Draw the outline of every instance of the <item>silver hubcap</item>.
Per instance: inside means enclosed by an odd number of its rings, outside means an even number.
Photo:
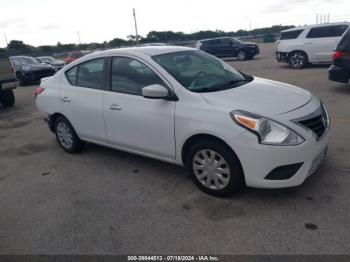
[[[290,60],[290,64],[291,62],[292,67],[297,68],[299,68],[303,66],[305,62],[305,56],[301,53],[295,53],[291,56]]]
[[[239,60],[244,60],[245,58],[245,52],[241,51],[240,51],[237,56]]]
[[[59,122],[57,125],[56,130],[58,139],[62,146],[63,146],[68,149],[72,147],[73,141],[73,136],[71,131],[67,124],[63,122]]]
[[[204,149],[197,152],[193,159],[192,165],[194,173],[197,179],[205,186],[211,189],[218,190],[222,189],[228,185],[230,178],[230,170],[228,164],[222,156],[216,152],[208,149]]]

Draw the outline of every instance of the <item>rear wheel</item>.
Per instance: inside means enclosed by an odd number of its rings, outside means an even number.
[[[54,121],[55,132],[57,140],[60,145],[66,152],[71,153],[76,153],[82,150],[83,145],[83,141],[79,138],[74,129],[67,119],[63,117],[59,117]]]
[[[301,51],[294,51],[296,52],[292,52],[289,57],[289,65],[294,69],[301,69],[307,66],[308,64],[308,59],[307,54]]]
[[[5,107],[9,107],[13,106],[15,102],[15,98],[13,90],[0,90],[0,103]]]
[[[220,197],[227,196],[236,192],[241,188],[244,183],[243,172],[239,160],[232,151],[225,145],[217,141],[212,141],[208,140],[199,142],[190,147],[187,156],[187,164],[194,182],[200,189],[207,193]]]

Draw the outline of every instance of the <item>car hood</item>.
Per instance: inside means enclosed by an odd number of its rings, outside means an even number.
[[[242,42],[243,45],[255,46],[259,46],[255,43],[251,42]]]
[[[282,114],[296,109],[308,103],[312,98],[311,93],[298,87],[283,83],[266,79],[255,77],[253,81],[238,87],[226,90],[216,92],[200,93],[209,104],[223,107],[235,110],[243,110],[266,116],[272,116]]]
[[[62,61],[61,61],[55,60],[57,61],[52,61],[48,63],[52,65],[55,66],[60,66],[66,64]]]
[[[21,69],[25,71],[31,71],[47,69],[51,69],[53,68],[49,65],[45,64],[27,64],[29,65],[24,65],[20,66]]]

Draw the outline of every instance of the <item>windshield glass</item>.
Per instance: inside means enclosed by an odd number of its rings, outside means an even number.
[[[187,89],[193,92],[212,92],[236,87],[252,80],[252,79],[246,77],[238,71],[231,67],[222,63],[222,62],[201,51],[183,51],[181,52],[169,53],[153,56],[152,58],[177,80],[180,83]]]
[[[54,58],[50,57],[39,57],[40,61],[45,62],[50,62],[54,61]]]
[[[39,62],[33,58],[29,57],[15,57],[11,59],[15,65],[23,65],[34,64],[38,64]]]

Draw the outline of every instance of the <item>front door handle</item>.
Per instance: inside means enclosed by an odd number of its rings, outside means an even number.
[[[109,104],[109,108],[112,110],[121,110],[122,109],[118,104],[114,103],[110,105]]]
[[[61,101],[64,102],[70,102],[71,100],[66,96],[65,96],[61,98]]]

